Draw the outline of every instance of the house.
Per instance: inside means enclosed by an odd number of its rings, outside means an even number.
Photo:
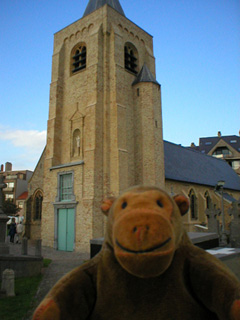
[[[1,169],[0,173],[4,178],[4,182],[7,186],[3,190],[4,195],[6,200],[10,200],[16,205],[20,204],[20,208],[21,206],[21,201],[18,201],[19,197],[24,194],[26,196],[25,192],[29,191],[28,190],[28,182],[32,176],[33,172],[29,170],[19,170],[13,171],[12,168],[12,163],[8,162],[7,162],[4,169],[4,165],[1,165]]]
[[[16,200],[16,204],[19,209],[20,209],[18,213],[18,216],[20,216],[24,218],[26,210],[26,202],[28,198],[28,191],[26,191],[22,193]]]
[[[192,148],[204,154],[210,155],[214,157],[223,159],[234,169],[239,176],[240,174],[240,136],[234,135],[226,136],[222,136],[220,130],[217,136],[213,137],[205,137],[199,139],[199,146],[195,146],[192,142],[191,147]]]

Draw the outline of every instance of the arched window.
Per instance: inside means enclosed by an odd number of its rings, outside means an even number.
[[[71,73],[73,74],[81,70],[86,68],[86,52],[87,54],[86,46],[82,44],[79,45],[78,45],[72,50],[71,63]]]
[[[210,208],[211,200],[210,196],[208,191],[206,191],[204,195],[204,196],[206,200],[206,208],[209,209]]]
[[[125,65],[125,69],[126,69],[131,72],[135,74],[139,73],[138,72],[137,70],[138,64],[138,60],[137,56],[138,56],[136,48],[130,43],[126,43],[124,47]]]
[[[197,198],[195,193],[193,189],[191,189],[188,196],[189,196],[190,204],[190,208],[191,218],[192,220],[196,220],[198,219],[197,208]]]
[[[27,199],[26,208],[26,223],[27,223],[31,222],[32,216],[31,217],[32,209],[32,202],[33,198],[32,200],[33,197],[31,196]]]
[[[37,192],[34,197],[34,220],[41,220],[42,208],[42,206],[43,196],[41,191],[37,191]]]

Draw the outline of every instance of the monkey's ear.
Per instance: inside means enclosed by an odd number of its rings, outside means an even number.
[[[116,197],[110,197],[105,199],[104,199],[102,203],[101,208],[102,211],[107,217],[110,209],[111,209],[113,202],[114,204],[115,198]]]
[[[179,209],[182,216],[186,214],[188,212],[189,206],[189,202],[188,198],[183,195],[177,195],[173,197],[173,198],[177,205]]]

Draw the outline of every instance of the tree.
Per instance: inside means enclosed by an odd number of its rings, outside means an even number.
[[[20,211],[20,207],[19,209],[16,204],[15,204],[9,199],[5,200],[4,198],[3,203],[3,211],[6,215],[10,216],[8,215],[14,216]]]

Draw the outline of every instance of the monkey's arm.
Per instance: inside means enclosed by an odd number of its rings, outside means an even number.
[[[76,320],[74,319],[83,320],[87,320],[94,307],[96,296],[95,279],[95,267],[91,262],[86,264],[75,269],[58,281],[38,307],[33,316],[33,320]]]
[[[189,260],[189,273],[192,289],[197,297],[208,309],[217,314],[220,320],[240,320],[240,283],[233,273],[221,262],[218,259],[201,249],[194,247],[194,249],[190,255]]]

